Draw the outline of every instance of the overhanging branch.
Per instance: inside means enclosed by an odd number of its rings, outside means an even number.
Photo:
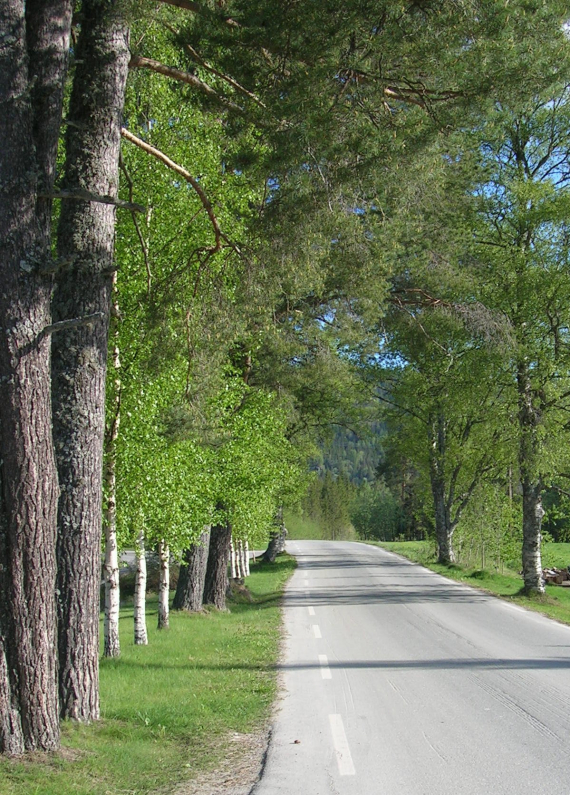
[[[224,98],[208,85],[193,74],[166,65],[153,59],[141,56],[133,55],[129,64],[129,68],[145,68],[163,75],[167,77],[192,86],[213,100],[218,104],[240,115],[245,115],[245,111],[239,105]]]
[[[133,134],[125,128],[121,128],[121,136],[157,159],[184,179],[191,186],[198,196],[203,206],[207,213],[213,227],[215,238],[215,246],[211,249],[212,253],[220,250],[221,246],[221,242],[224,238],[212,206],[206,194],[196,179],[184,168],[172,160],[160,150],[144,141]]]

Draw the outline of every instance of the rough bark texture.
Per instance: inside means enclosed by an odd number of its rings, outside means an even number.
[[[199,543],[193,545],[184,552],[183,563],[181,567],[175,597],[173,603],[173,608],[194,612],[198,612],[202,610],[210,537],[210,529],[208,528],[201,535]]]
[[[147,573],[146,557],[144,533],[142,530],[138,537],[136,547],[136,559],[137,563],[135,581],[134,604],[134,641],[135,645],[148,645],[148,639],[146,621],[146,595]]]
[[[277,511],[275,519],[275,529],[271,532],[269,542],[267,548],[261,557],[261,561],[274,563],[277,556],[285,550],[285,543],[287,535],[287,531],[284,523],[283,514],[283,509],[281,506]]]
[[[0,5],[0,29],[3,35],[0,50],[0,139],[3,147],[0,162],[0,319],[0,477],[0,753],[19,754],[26,750],[53,750],[59,746],[56,657],[55,554],[57,503],[57,479],[51,432],[50,359],[49,335],[43,331],[50,325],[51,278],[45,275],[51,263],[50,244],[51,203],[37,193],[49,193],[53,182],[71,19],[71,3],[1,0]]]
[[[545,587],[542,575],[541,552],[541,526],[544,513],[542,506],[542,485],[537,466],[539,443],[537,429],[541,422],[541,414],[534,404],[531,380],[528,365],[523,362],[518,365],[517,382],[519,402],[519,463],[522,489],[523,515],[523,532],[522,559],[524,588],[527,593],[544,593]]]
[[[158,615],[158,629],[169,629],[169,594],[170,590],[169,585],[170,581],[169,570],[169,560],[170,556],[168,544],[161,540],[158,545],[159,568]]]
[[[430,481],[434,507],[436,540],[438,548],[438,562],[445,564],[454,563],[456,559],[453,547],[453,533],[455,528],[450,515],[450,507],[446,498],[445,477],[446,433],[444,412],[438,411],[428,424],[428,439],[430,447]]]
[[[58,231],[58,255],[68,266],[58,274],[53,303],[54,322],[101,313],[99,320],[60,332],[53,337],[54,436],[61,491],[58,522],[58,558],[60,695],[62,716],[87,721],[99,718],[98,679],[98,632],[100,548],[102,503],[102,476],[108,322],[110,313],[114,243],[115,207],[101,203],[63,200]],[[97,195],[117,196],[120,134],[129,57],[127,27],[117,12],[116,3],[103,0],[83,0],[81,28],[76,54],[76,69],[70,105],[66,140],[67,154],[64,187],[67,191],[84,190]]]
[[[204,593],[204,603],[213,605],[223,611],[226,607],[226,595],[229,582],[228,577],[228,566],[230,553],[231,527],[229,523],[215,525],[211,530]]]

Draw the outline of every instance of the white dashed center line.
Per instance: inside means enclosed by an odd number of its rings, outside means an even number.
[[[330,714],[329,718],[334,748],[340,776],[355,775],[356,772],[353,763],[343,724],[342,718],[340,714]]]
[[[308,612],[310,616],[315,616],[315,611],[313,606],[308,606]]]
[[[319,626],[317,625],[312,625],[313,632],[316,639],[318,639],[322,638],[321,632]]]
[[[321,668],[322,679],[332,679],[331,671],[328,665],[328,660],[327,656],[323,654],[319,654],[319,661]]]

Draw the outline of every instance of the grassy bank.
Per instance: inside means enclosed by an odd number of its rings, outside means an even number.
[[[377,545],[421,564],[434,571],[452,579],[463,582],[541,613],[570,625],[570,589],[548,585],[544,596],[530,597],[521,594],[522,580],[519,572],[505,569],[503,573],[466,567],[459,565],[446,566],[436,562],[433,544],[427,541],[415,541],[411,542],[382,542]],[[563,567],[570,565],[570,544],[558,543],[544,544],[543,565]]]
[[[280,597],[283,585],[294,569],[294,560],[282,555],[274,565],[256,563],[247,584],[254,600],[233,602],[228,613],[209,612],[199,616],[172,612],[170,630],[156,631],[156,599],[148,599],[149,646],[135,648],[132,638],[133,630],[132,607],[121,610],[121,659],[101,661],[101,722],[91,726],[63,725],[63,752],[52,756],[0,762],[0,794],[5,795],[136,795],[157,791],[172,792],[180,782],[215,768],[227,752],[235,733],[246,734],[259,731],[267,720],[276,694],[276,666],[280,637]]]

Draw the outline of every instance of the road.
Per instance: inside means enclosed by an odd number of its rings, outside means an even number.
[[[442,795],[538,795],[570,791],[570,628],[442,577],[383,550],[356,542],[288,542],[288,551],[297,557],[298,567],[287,588],[284,605],[286,639],[282,667],[284,696],[277,712],[264,772],[253,795]]]

